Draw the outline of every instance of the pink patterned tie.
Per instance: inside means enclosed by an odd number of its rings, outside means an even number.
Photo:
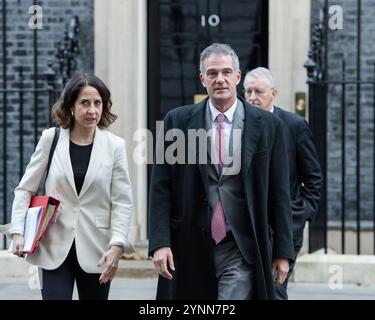
[[[211,223],[211,233],[212,237],[216,245],[220,242],[225,238],[226,234],[226,230],[225,219],[222,204],[219,198],[215,207],[214,212]],[[224,125],[225,115],[220,113],[216,118],[217,123],[218,122],[216,131],[215,142],[216,150],[218,155],[219,161],[219,171],[221,176],[224,160],[223,162],[224,156],[225,144]]]
[[[221,113],[216,116],[217,126],[215,140],[216,151],[218,155],[219,163],[219,170],[221,176],[223,165],[224,167],[224,158],[225,142],[224,125],[224,121],[226,117],[224,114]]]

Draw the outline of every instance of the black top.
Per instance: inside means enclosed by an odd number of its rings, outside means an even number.
[[[79,195],[82,187],[89,163],[93,144],[88,145],[84,146],[78,145],[70,141],[70,156],[74,177],[77,195]]]

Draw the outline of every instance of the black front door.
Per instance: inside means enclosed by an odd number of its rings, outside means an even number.
[[[242,74],[256,66],[268,66],[268,1],[264,0],[148,0],[148,87],[147,91],[148,103],[148,128],[155,133],[155,121],[162,120],[168,111],[179,106],[193,103],[197,95],[206,93],[199,80],[199,55],[204,48],[214,42],[229,43],[239,56]],[[238,88],[242,88],[242,82]]]

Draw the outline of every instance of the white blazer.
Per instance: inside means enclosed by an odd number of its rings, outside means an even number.
[[[48,177],[46,183],[46,194],[61,200],[61,204],[56,221],[51,223],[35,253],[26,257],[27,261],[48,270],[56,269],[63,263],[67,256],[74,240],[76,248],[78,262],[83,270],[88,273],[101,273],[102,269],[98,265],[102,254],[113,244],[120,244],[124,246],[126,254],[134,252],[134,248],[128,240],[128,234],[131,222],[132,208],[132,190],[128,172],[128,167],[124,140],[106,130],[101,130],[97,126],[94,139],[92,151],[88,168],[81,191],[79,196],[77,195],[69,152],[70,138],[69,129],[61,129],[59,139],[52,160]],[[23,234],[25,217],[29,204],[31,196],[36,193],[47,166],[49,153],[54,135],[55,129],[51,128],[44,131],[29,164],[21,181],[15,190],[15,198],[13,203],[11,228],[10,233],[18,233]]]

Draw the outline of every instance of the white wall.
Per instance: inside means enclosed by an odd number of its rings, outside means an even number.
[[[139,128],[147,128],[146,83],[146,49],[147,29],[146,0],[113,0],[109,1],[95,0],[94,5],[95,47],[95,72],[108,86],[112,93],[113,109],[114,113],[118,115],[117,121],[110,127],[111,131],[125,139],[127,143],[127,153],[135,203],[135,212],[131,234],[131,240],[145,241],[147,224],[146,218],[147,202],[147,173],[145,165],[138,165],[133,162],[133,155],[134,145],[132,141],[133,133]]]
[[[306,60],[309,47],[310,37],[310,14],[311,0],[269,0],[269,67],[275,78],[279,92],[279,96],[276,104],[294,112],[295,108],[295,92],[306,92],[306,101],[307,99],[306,70],[303,65]]]

